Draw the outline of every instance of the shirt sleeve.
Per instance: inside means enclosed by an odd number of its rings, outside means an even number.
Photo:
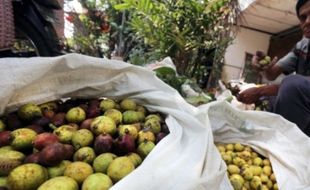
[[[292,51],[291,51],[285,56],[278,61],[277,64],[282,69],[284,74],[286,74],[286,75],[291,73],[295,71],[296,69],[296,65],[298,60],[298,56],[295,53],[293,49]]]

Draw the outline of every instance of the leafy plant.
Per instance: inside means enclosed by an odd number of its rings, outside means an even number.
[[[179,73],[188,77],[194,77],[201,78],[210,74],[211,70],[206,67],[212,67],[218,71],[213,72],[214,76],[219,77],[223,60],[224,51],[232,39],[232,32],[231,27],[236,20],[238,9],[238,2],[235,0],[203,0],[199,1],[195,0],[163,0],[159,1],[147,0],[124,0],[120,3],[113,6],[118,10],[130,12],[130,18],[128,21],[136,36],[140,38],[149,47],[148,51],[158,53],[163,57],[170,56],[173,60]]]

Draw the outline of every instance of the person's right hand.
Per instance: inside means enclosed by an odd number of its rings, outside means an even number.
[[[259,51],[258,50],[254,56],[253,55],[251,66],[255,69],[259,71],[259,72],[268,70],[271,67],[279,60],[277,59],[279,58],[275,57],[271,60],[269,64],[264,64],[264,65],[259,63],[261,60],[265,58],[266,54],[262,53],[264,52]]]
[[[243,103],[248,104],[256,103],[259,99],[261,96],[261,92],[260,94],[261,88],[257,87],[252,87],[254,88],[250,88],[243,91],[238,94],[237,99],[239,101]]]

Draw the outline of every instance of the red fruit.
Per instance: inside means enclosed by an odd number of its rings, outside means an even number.
[[[42,126],[34,124],[30,125],[29,125],[26,127],[33,130],[38,134],[45,132],[45,131]]]
[[[160,141],[166,136],[167,136],[167,134],[162,132],[161,132],[157,134],[156,137],[156,142],[155,140],[156,144]]]
[[[39,160],[40,152],[36,152],[36,153],[31,154],[27,156],[24,160],[24,163],[39,163],[40,158]]]
[[[60,126],[64,124],[65,123],[65,119],[66,113],[62,112],[57,113],[51,120],[51,123],[55,125],[56,126]]]
[[[37,150],[41,150],[47,146],[51,144],[58,143],[59,141],[58,137],[56,137],[58,136],[52,133],[45,132],[43,133],[42,133],[36,136],[35,140],[33,141],[33,145]]]
[[[42,117],[35,119],[32,123],[32,124],[39,125],[43,127],[48,127],[48,126],[51,121],[52,120],[46,117]]]
[[[86,129],[90,130],[90,125],[93,120],[93,118],[89,118],[89,119],[84,120],[80,125],[79,129]]]
[[[65,150],[66,148],[65,156],[65,160],[71,160],[75,150],[73,146],[69,144],[64,144]]]
[[[64,145],[60,143],[55,143],[47,146],[40,152],[39,157],[39,163],[45,166],[53,166],[58,164],[63,160],[65,159],[66,153],[66,149]]]
[[[52,110],[47,110],[43,111],[43,116],[47,118],[52,119],[55,115],[56,113]]]
[[[168,134],[170,133],[170,132],[168,127],[165,123],[161,125],[161,132]]]
[[[101,134],[97,136],[94,143],[94,150],[97,155],[102,154],[100,153],[110,152],[112,150],[113,144],[113,137],[112,139],[111,135],[107,134]]]
[[[94,118],[100,115],[101,113],[101,111],[99,107],[97,106],[89,106],[87,110],[86,109],[87,118]]]
[[[20,128],[24,127],[23,126],[22,122],[16,114],[9,114],[7,117],[7,123],[8,129],[13,130]]]
[[[135,150],[135,142],[134,138],[130,135],[129,134],[125,134],[125,135],[118,137],[115,143],[115,154],[122,156],[131,152],[134,152]]]
[[[93,99],[89,101],[89,107],[96,106],[94,107],[99,107],[100,103],[101,102],[97,99]]]
[[[10,144],[11,138],[11,131],[3,131],[1,132],[0,133],[0,147],[5,146]]]

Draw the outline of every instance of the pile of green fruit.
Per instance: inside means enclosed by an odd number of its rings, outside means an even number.
[[[271,57],[267,55],[266,55],[262,52],[261,51],[257,51],[256,54],[256,55],[259,59],[259,62],[258,63],[263,66],[268,65],[271,63]]]
[[[40,105],[29,103],[22,106],[14,112],[5,114],[0,118],[0,188],[4,189],[19,190],[100,190],[108,189],[131,172],[140,165],[146,156],[150,153],[157,143],[170,132],[164,121],[164,115],[157,112],[151,112],[141,105],[129,98],[117,100],[106,98],[97,99],[71,99],[48,102]]]
[[[270,159],[266,158],[254,151],[251,147],[243,145],[239,143],[233,143],[229,144],[215,144],[227,166],[227,174],[234,189],[237,190],[277,190],[278,186],[271,166]]]

